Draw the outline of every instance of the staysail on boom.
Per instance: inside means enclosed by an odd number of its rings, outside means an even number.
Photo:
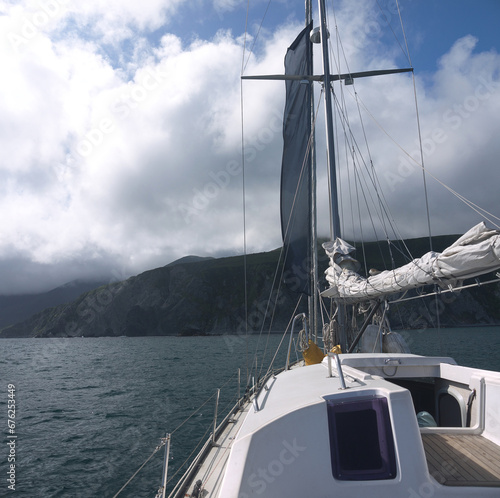
[[[339,262],[350,255],[354,248],[340,239],[323,245],[330,259],[330,266],[325,274],[331,287],[321,294],[325,297],[341,298],[344,302],[352,303],[378,298],[431,284],[440,284],[454,287],[465,279],[472,278],[487,273],[496,269],[500,266],[500,231],[488,228],[482,221],[466,233],[441,253],[431,251],[403,266],[392,270],[383,271],[375,275],[365,278],[348,268],[340,266]]]

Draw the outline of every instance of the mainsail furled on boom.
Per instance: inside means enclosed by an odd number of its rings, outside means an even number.
[[[349,303],[353,303],[370,299],[374,299],[435,283],[455,286],[465,279],[472,278],[500,268],[500,232],[486,227],[485,223],[479,223],[441,253],[430,252],[397,269],[384,271],[366,278],[353,271],[350,254],[355,249],[340,239],[323,245],[330,259],[330,266],[326,272],[326,278],[331,287],[321,294],[325,297],[339,298]]]
[[[311,126],[310,95],[312,91],[310,81],[286,80],[286,100],[284,112],[283,135],[284,142],[282,162],[281,189],[281,217],[282,233],[285,251],[285,280],[294,290],[311,295],[310,273],[311,259],[311,240],[310,229],[312,221],[311,210],[311,155],[310,148]],[[313,25],[309,25],[299,35],[289,48],[285,57],[285,76],[312,75],[311,44],[309,34]]]

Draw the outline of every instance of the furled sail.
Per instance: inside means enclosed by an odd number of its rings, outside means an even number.
[[[311,133],[311,109],[310,104],[311,86],[309,82],[297,80],[286,80],[286,100],[284,112],[283,131],[284,143],[282,161],[281,186],[281,223],[285,254],[285,266],[284,275],[285,281],[293,290],[311,295],[310,277],[311,255],[311,157],[309,144]],[[312,71],[311,43],[309,35],[313,25],[309,25],[299,35],[289,48],[285,57],[285,76],[311,75]]]
[[[384,271],[367,278],[360,276],[354,269],[350,253],[355,249],[340,239],[323,245],[330,259],[330,265],[326,272],[326,277],[331,287],[321,294],[326,297],[339,298],[351,303],[378,298],[435,283],[451,284],[492,271],[500,267],[500,234],[498,230],[489,229],[484,223],[480,223],[471,229],[453,244],[441,253],[429,252],[423,256],[397,269]]]

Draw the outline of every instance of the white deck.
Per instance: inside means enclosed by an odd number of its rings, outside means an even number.
[[[489,399],[493,410],[500,401],[496,390],[500,389],[500,374],[455,366],[453,360],[446,358],[425,358],[412,355],[375,354],[371,355],[341,355],[347,390],[341,390],[335,367],[330,378],[326,359],[322,364],[289,370],[269,379],[253,404],[248,404],[225,429],[219,440],[219,446],[212,448],[194,478],[186,496],[190,498],[193,485],[198,479],[204,484],[199,497],[244,498],[252,496],[267,497],[339,496],[353,498],[369,492],[369,497],[405,496],[421,496],[421,490],[432,490],[435,497],[499,496],[498,489],[483,485],[456,486],[444,485],[436,480],[428,465],[412,399],[408,390],[389,381],[390,376],[410,377],[455,376],[460,382],[470,378],[471,385],[480,386],[488,376],[491,386],[490,395],[480,399]],[[336,480],[332,473],[328,419],[325,400],[334,398],[338,403],[375,395],[387,398],[396,455],[397,475],[392,479],[357,481]],[[476,426],[475,432],[481,431],[495,446],[493,428]],[[450,433],[451,428],[443,428],[444,432]]]
[[[247,402],[241,409],[231,416],[229,422],[219,436],[216,445],[211,445],[206,456],[196,472],[191,484],[188,489],[180,494],[175,494],[172,496],[181,496],[186,498],[190,498],[194,484],[200,479],[203,484],[203,489],[199,498],[209,496],[214,497],[219,495],[227,461],[229,457],[231,447],[241,426],[247,415],[249,410],[253,409],[251,402]]]
[[[420,438],[410,395],[406,389],[347,367],[343,370],[348,390],[340,390],[339,377],[328,377],[328,369],[325,363],[288,371],[267,382],[268,391],[263,390],[258,399],[260,410],[256,413],[251,411],[243,424],[234,444],[233,452],[229,460],[221,497],[252,496],[276,497],[281,496],[331,496],[335,488],[341,487],[343,497],[359,497],[360,483],[344,481],[339,484],[332,476],[327,415],[325,404],[325,397],[340,396],[347,399],[370,395],[380,395],[391,399],[392,421],[398,427],[395,431],[414,436],[401,442],[400,466],[412,465],[422,476],[428,471],[422,446],[416,448],[412,442]],[[389,481],[369,481],[360,484],[364,487],[369,484],[371,497],[395,496],[402,482],[398,479]],[[417,482],[406,481],[409,487]],[[243,466],[245,460],[251,464]]]

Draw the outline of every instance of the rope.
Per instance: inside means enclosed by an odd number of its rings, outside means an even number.
[[[372,323],[377,326],[378,326],[378,330],[377,337],[374,343],[372,353],[374,353],[377,346],[377,342],[379,341],[380,352],[383,352],[383,337],[386,332],[390,332],[390,326],[387,316],[386,318],[386,313],[389,307],[387,301],[381,314],[380,310],[373,316]]]
[[[329,323],[325,323],[323,330],[323,342],[326,350],[329,351],[337,344],[338,332],[339,327],[337,321],[334,317]]]
[[[299,332],[297,342],[296,351],[301,352],[303,352],[307,350],[309,345],[307,335],[304,328]]]

